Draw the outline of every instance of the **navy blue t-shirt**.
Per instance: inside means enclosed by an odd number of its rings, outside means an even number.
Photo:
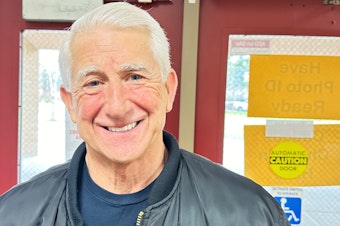
[[[136,193],[119,195],[121,194],[114,194],[103,189],[96,184],[94,182],[89,175],[87,166],[85,162],[83,169],[78,196],[78,207],[81,213],[83,220],[85,226],[106,226],[110,225],[121,226],[135,226],[138,214],[142,210],[147,206],[147,200],[152,187],[153,183],[144,189]]]

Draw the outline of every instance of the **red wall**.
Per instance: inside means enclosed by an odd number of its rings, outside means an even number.
[[[0,132],[0,139],[2,143],[0,151],[0,194],[17,183],[18,141],[18,128],[19,68],[19,50],[20,32],[24,29],[63,29],[69,26],[69,23],[56,23],[28,22],[23,20],[21,15],[22,7],[22,0],[0,0],[0,67],[1,71],[0,76],[1,85],[0,90],[0,125],[2,125]],[[173,67],[180,73],[181,52],[183,5],[180,1],[173,1],[173,3],[158,3],[148,4],[143,7],[148,8],[152,8],[149,12],[155,16],[166,30],[172,46]],[[177,101],[172,112],[168,116],[168,122],[165,128],[178,137],[178,124],[179,102]]]
[[[201,0],[199,44],[197,96],[195,140],[195,152],[203,155],[217,162],[222,163],[225,96],[226,76],[226,64],[228,45],[228,34],[264,34],[297,35],[340,36],[340,6],[328,5],[323,5],[321,0],[286,0],[282,1],[264,0],[244,0],[240,1],[232,0]]]

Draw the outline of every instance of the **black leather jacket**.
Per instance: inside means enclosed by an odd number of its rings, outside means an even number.
[[[263,188],[246,178],[238,175],[206,159],[179,149],[177,142],[170,134],[164,132],[164,141],[169,151],[168,159],[161,174],[155,182],[148,200],[149,205],[145,210],[141,211],[136,221],[136,225],[145,226],[281,226],[290,225],[277,202]],[[77,226],[82,225],[82,219],[77,207],[77,189],[79,169],[84,161],[85,151],[85,145],[81,144],[78,148],[70,162],[50,169],[27,182],[15,187],[0,197],[0,226]]]

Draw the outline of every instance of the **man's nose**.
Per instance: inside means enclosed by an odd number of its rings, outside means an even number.
[[[124,86],[125,85],[119,82],[118,83],[114,83],[109,85],[105,93],[105,107],[106,113],[112,117],[117,118],[122,118],[129,110],[128,89],[128,87]]]

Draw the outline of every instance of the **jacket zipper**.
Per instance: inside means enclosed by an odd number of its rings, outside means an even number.
[[[142,211],[140,211],[137,218],[136,225],[137,226],[141,226],[141,223],[143,218],[144,212]]]

